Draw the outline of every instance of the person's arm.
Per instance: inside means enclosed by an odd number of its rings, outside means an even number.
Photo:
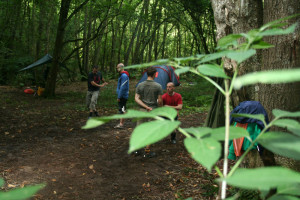
[[[106,83],[104,83],[100,85],[93,81],[91,81],[91,84],[96,87],[104,87],[104,86],[108,84]]]
[[[148,106],[140,99],[140,95],[136,93],[135,94],[135,102],[139,105],[144,108],[148,111],[151,111],[152,109],[152,108]]]
[[[158,106],[160,107],[164,106],[163,105],[162,95],[158,95]]]
[[[184,104],[179,104],[176,106],[165,105],[163,106],[170,107],[171,107],[177,110],[181,110],[183,105]]]

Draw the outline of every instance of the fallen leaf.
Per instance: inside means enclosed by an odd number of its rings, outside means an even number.
[[[9,135],[9,132],[5,132],[5,135]]]
[[[51,179],[51,181],[56,182],[56,179]]]
[[[18,185],[9,184],[8,183],[7,187],[12,188],[18,187],[16,186]]]
[[[90,165],[89,168],[90,169],[92,170],[94,167],[93,165]]]

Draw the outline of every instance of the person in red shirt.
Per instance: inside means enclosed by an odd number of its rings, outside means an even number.
[[[167,85],[167,93],[163,94],[162,98],[163,102],[163,105],[166,106],[175,108],[177,111],[177,115],[175,119],[176,120],[178,120],[179,112],[179,110],[181,110],[183,105],[182,100],[182,96],[174,91],[175,87],[173,83],[171,82],[170,81]],[[174,131],[171,135],[171,142],[174,144],[176,144],[176,132]]]

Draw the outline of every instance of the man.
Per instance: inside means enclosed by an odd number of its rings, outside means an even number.
[[[117,91],[116,89],[117,95],[117,99],[118,103],[119,111],[120,114],[124,114],[126,110],[126,104],[129,94],[129,74],[128,72],[124,70],[124,65],[123,63],[119,63],[117,66],[117,71],[118,71],[120,75],[118,80]],[[117,128],[122,129],[124,126],[124,119],[120,118],[120,123],[113,128]]]
[[[156,68],[152,67],[148,67],[147,70],[147,76],[148,76],[147,80],[139,84],[136,89],[135,99],[136,103],[140,106],[140,110],[149,112],[150,111],[160,106],[162,106],[162,97],[163,91],[161,85],[153,81],[155,77],[156,73]],[[150,146],[147,146],[145,149],[144,157],[151,157],[155,156],[155,152],[150,152]],[[141,124],[141,120],[137,121],[137,126]],[[137,155],[140,152],[136,152]]]
[[[86,97],[86,102],[87,106],[89,109],[89,118],[93,116],[93,112],[97,118],[99,115],[96,109],[97,101],[99,94],[100,88],[103,87],[109,83],[105,82],[100,72],[98,72],[98,66],[93,66],[92,70],[93,71],[89,73],[88,78],[88,89]],[[104,82],[100,85],[100,81]]]
[[[183,105],[182,100],[182,96],[178,93],[174,92],[175,86],[174,88],[174,83],[170,82],[167,85],[167,93],[166,93],[162,96],[163,104],[164,106],[171,107],[177,110],[177,115],[175,119],[176,120],[178,120],[179,112],[179,110],[181,110]],[[176,144],[176,132],[174,131],[171,135],[171,142],[174,144]]]

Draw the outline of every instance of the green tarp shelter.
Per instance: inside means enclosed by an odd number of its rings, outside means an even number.
[[[26,70],[31,69],[38,66],[49,63],[52,61],[52,56],[48,54],[45,55],[45,56],[35,62],[28,66],[20,70],[19,71],[19,72],[22,71]]]

